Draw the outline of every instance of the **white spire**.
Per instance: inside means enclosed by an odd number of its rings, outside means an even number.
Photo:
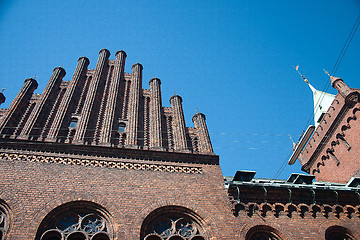
[[[294,67],[304,81],[309,87],[313,93],[314,109],[314,119],[315,127],[317,127],[325,114],[331,105],[335,97],[335,95],[324,92],[318,90],[313,87],[305,76],[300,74],[298,70],[299,66],[297,65],[298,66]]]
[[[335,95],[324,92],[317,90],[309,83],[308,84],[311,89],[313,93],[314,107],[314,117],[315,127],[317,127],[325,114],[328,110],[332,103],[335,97]]]

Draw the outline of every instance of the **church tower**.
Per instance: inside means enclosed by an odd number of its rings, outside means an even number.
[[[359,153],[360,143],[359,138],[360,126],[359,121],[360,115],[360,90],[348,87],[341,78],[330,76],[332,86],[338,91],[336,96],[316,90],[305,78],[314,95],[314,112],[315,130],[313,134],[309,133],[307,138],[302,138],[298,145],[302,145],[299,154],[294,157],[294,153],[288,164],[291,164],[298,158],[302,166],[302,170],[316,176],[315,177],[317,181],[347,183],[351,184],[351,182],[360,177],[360,166]]]

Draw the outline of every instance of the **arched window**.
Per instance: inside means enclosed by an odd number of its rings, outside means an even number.
[[[6,239],[5,238],[5,236],[9,226],[9,218],[8,209],[4,203],[3,203],[0,198],[0,240]]]
[[[279,237],[278,231],[269,226],[261,225],[251,228],[248,232],[247,232],[245,240],[281,240],[280,235]]]
[[[328,240],[355,240],[355,238],[351,236],[351,235],[348,229],[345,228],[340,226],[332,226],[327,229],[325,233],[325,239]]]
[[[39,228],[36,236],[36,240],[108,240],[112,240],[112,229],[106,212],[99,206],[93,203],[80,201],[76,201],[65,204],[53,210],[43,220]]]
[[[71,120],[69,126],[71,128],[76,128],[78,120],[77,118],[71,118]]]
[[[202,226],[201,226],[199,217],[188,209],[177,207],[171,206],[173,207],[168,207],[160,208],[151,213],[144,221],[142,225],[141,236],[140,240],[206,240],[204,233]]]
[[[118,131],[118,132],[122,133],[125,132],[126,128],[126,124],[122,122],[120,124],[119,122]]]

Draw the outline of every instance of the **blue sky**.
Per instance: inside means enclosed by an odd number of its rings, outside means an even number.
[[[219,155],[223,174],[232,176],[238,170],[250,170],[257,171],[256,177],[273,178],[291,153],[292,145],[289,135],[296,141],[306,127],[312,112],[312,93],[291,66],[299,64],[301,73],[305,74],[315,88],[323,90],[329,80],[322,69],[332,70],[348,36],[360,12],[360,0],[273,1],[259,0],[155,1],[140,0],[134,1],[95,1],[87,0],[67,1],[37,0],[20,1],[1,0],[0,5],[0,88],[4,88],[7,101],[1,108],[7,108],[21,87],[24,79],[36,76],[39,86],[36,92],[41,94],[54,67],[61,66],[68,72],[63,80],[70,80],[80,56],[87,56],[90,60],[90,69],[95,67],[99,50],[105,48],[110,50],[112,60],[117,50],[127,51],[126,71],[130,73],[132,64],[139,62],[143,65],[143,88],[148,88],[148,80],[155,76],[162,80],[163,106],[170,106],[168,99],[175,92],[182,96],[187,126],[192,126],[191,118],[197,109],[205,114],[215,153]],[[351,87],[360,88],[359,72],[360,68],[360,34],[358,29],[336,73]],[[287,178],[293,172],[301,172],[299,162],[292,166],[286,166],[278,178]],[[334,94],[335,90],[330,87],[327,91]]]

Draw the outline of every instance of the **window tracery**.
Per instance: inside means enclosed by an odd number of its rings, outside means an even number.
[[[60,211],[51,212],[43,221],[38,231],[37,238],[35,239],[44,240],[111,240],[111,227],[109,221],[99,209],[94,209],[84,208],[84,206],[77,206],[75,205],[70,208],[66,208],[59,212]]]
[[[9,222],[9,217],[7,212],[4,206],[3,207],[1,203],[0,205],[0,240],[6,239],[5,238],[5,236],[8,228]]]
[[[205,236],[202,228],[200,224],[190,215],[178,212],[168,212],[164,211],[164,212],[155,216],[150,217],[145,220],[143,226],[143,228],[145,224],[145,229],[143,229],[141,239],[144,240],[205,240]]]

